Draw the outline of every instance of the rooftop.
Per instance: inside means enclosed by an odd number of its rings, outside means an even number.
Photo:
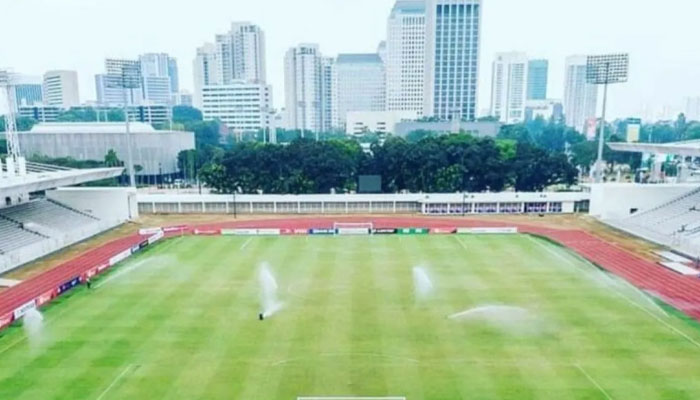
[[[392,15],[396,13],[409,14],[416,14],[425,13],[426,6],[424,1],[416,0],[398,0],[392,10]]]
[[[71,122],[69,123],[43,123],[35,125],[31,130],[26,133],[31,134],[93,134],[97,133],[112,134],[118,134],[125,133],[125,124],[122,122],[93,122],[75,123]],[[156,130],[150,124],[138,122],[130,122],[130,132],[136,134],[142,134],[146,133],[155,134],[163,134],[176,132],[182,133],[178,131],[172,131]]]

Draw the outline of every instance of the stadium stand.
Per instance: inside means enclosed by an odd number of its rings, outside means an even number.
[[[700,188],[679,197],[643,212],[638,213],[623,219],[605,221],[611,225],[637,236],[668,246],[682,249],[685,253],[689,253],[694,256],[700,248]]]
[[[4,218],[0,217],[0,239],[0,254],[4,254],[22,247],[36,243],[46,239],[46,237],[34,232],[22,228],[21,224],[15,222]]]
[[[0,210],[0,216],[25,226],[35,224],[59,232],[64,232],[74,230],[86,225],[100,220],[72,209],[57,202],[49,200],[36,200],[6,209]]]

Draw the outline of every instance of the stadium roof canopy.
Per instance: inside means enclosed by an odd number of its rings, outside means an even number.
[[[7,177],[0,177],[0,198],[21,196],[23,194],[46,190],[61,187],[69,186],[116,177],[122,174],[123,168],[72,169],[49,166],[33,163],[27,163],[28,172],[25,176]]]
[[[677,142],[664,144],[646,143],[608,143],[608,145],[612,150],[624,152],[643,153],[669,154],[687,157],[700,157],[700,140],[695,140],[693,141]]]

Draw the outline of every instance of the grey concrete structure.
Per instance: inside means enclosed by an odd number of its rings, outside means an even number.
[[[120,160],[125,160],[127,153],[125,127],[124,123],[50,123],[36,125],[33,129],[20,135],[20,145],[24,153],[28,156],[36,154],[55,158],[60,157],[71,157],[78,160],[104,160],[105,156],[110,150],[114,150]],[[137,174],[144,175],[171,174],[178,172],[177,157],[180,151],[194,149],[195,141],[193,132],[171,131],[160,131],[147,124],[132,122],[131,126],[134,160],[134,164],[144,168]]]

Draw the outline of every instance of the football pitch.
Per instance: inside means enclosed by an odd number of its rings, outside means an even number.
[[[0,399],[93,399],[152,399],[291,400],[300,397],[399,397],[409,399],[521,399],[682,400],[700,399],[700,329],[697,324],[556,245],[527,235],[379,236],[353,237],[185,237],[170,239],[145,250],[94,281],[91,291],[82,287],[45,308],[43,325],[14,326],[0,334]],[[264,321],[257,319],[261,311],[267,311]]]

